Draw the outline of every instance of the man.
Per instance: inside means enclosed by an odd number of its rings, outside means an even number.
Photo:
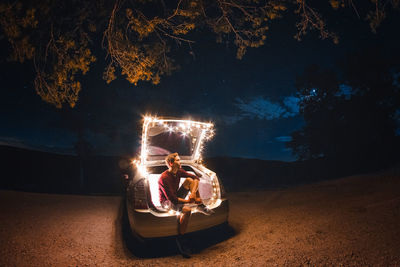
[[[198,190],[199,184],[199,177],[189,173],[182,169],[178,153],[174,153],[169,155],[165,158],[165,162],[168,168],[169,169],[162,173],[158,181],[160,202],[163,207],[173,209],[180,212],[178,219],[178,235],[176,239],[178,250],[185,257],[190,257],[190,255],[185,247],[182,246],[182,236],[186,231],[191,213],[191,207],[188,205],[184,205],[190,203],[198,205],[196,210],[208,216],[214,212],[207,208],[203,203]],[[181,177],[186,178],[180,188],[179,186]],[[190,191],[189,199],[185,198]]]

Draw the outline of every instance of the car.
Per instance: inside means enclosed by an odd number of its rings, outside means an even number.
[[[145,117],[142,131],[141,150],[139,159],[133,161],[134,166],[133,173],[127,182],[125,200],[130,229],[133,234],[141,239],[165,237],[178,235],[177,218],[179,211],[162,207],[159,198],[158,180],[162,172],[166,171],[165,157],[170,154],[176,152],[180,155],[182,168],[200,177],[199,191],[204,204],[214,212],[210,215],[205,215],[197,211],[195,205],[192,204],[192,213],[186,233],[203,230],[228,223],[229,204],[221,181],[213,171],[205,167],[201,162],[201,154],[205,141],[209,140],[214,134],[213,124],[197,121],[169,118]],[[181,183],[185,178],[181,178]]]

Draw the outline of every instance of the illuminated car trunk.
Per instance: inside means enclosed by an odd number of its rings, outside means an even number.
[[[212,177],[201,171],[196,169],[196,172],[191,166],[183,166],[183,169],[192,174],[198,175],[201,174],[199,185],[199,191],[200,195],[203,200],[204,204],[208,205],[209,204],[218,197],[215,193],[214,186],[213,187]],[[158,210],[162,211],[163,209],[160,202],[159,197],[159,188],[158,181],[163,171],[165,171],[167,168],[163,166],[157,166],[149,169],[148,179],[149,189],[151,195],[151,199],[153,204]],[[184,182],[185,178],[181,178],[180,185]]]
[[[158,181],[161,175],[167,169],[164,158],[172,153],[178,153],[181,160],[182,167],[186,172],[191,172],[200,178],[199,185],[199,192],[204,204],[213,211],[211,215],[206,216],[203,209],[199,208],[196,204],[184,204],[190,206],[192,214],[186,233],[204,230],[228,221],[229,205],[222,185],[217,177],[216,173],[201,164],[201,155],[203,151],[205,142],[211,139],[214,134],[212,123],[206,123],[197,121],[150,117],[145,117],[143,126],[140,158],[131,161],[136,167],[135,175],[128,184],[126,194],[127,212],[131,229],[137,236],[145,238],[161,237],[177,235],[177,217],[181,212],[160,205]],[[185,178],[181,178],[180,185],[184,182]]]

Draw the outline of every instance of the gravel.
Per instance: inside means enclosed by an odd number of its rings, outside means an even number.
[[[124,222],[122,198],[117,196],[86,196],[43,194],[9,191],[0,191],[0,266],[164,266],[168,265],[191,266],[376,266],[400,266],[400,176],[398,171],[393,170],[374,174],[356,176],[283,190],[270,190],[230,193],[230,211],[229,226],[218,227],[207,231],[188,235],[193,251],[192,259],[185,259],[178,255],[172,239],[154,240],[145,245],[132,240]]]

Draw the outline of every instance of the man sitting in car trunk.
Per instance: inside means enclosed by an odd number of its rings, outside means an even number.
[[[208,216],[214,212],[208,208],[203,204],[198,190],[199,186],[199,177],[189,173],[182,169],[178,153],[174,153],[169,155],[164,159],[168,169],[162,173],[158,181],[160,202],[163,207],[172,209],[180,212],[178,219],[178,234],[176,241],[179,252],[185,257],[190,257],[190,254],[186,247],[182,245],[182,236],[186,231],[191,213],[191,207],[184,204],[191,203],[199,204],[198,205],[196,210]],[[180,180],[182,177],[186,178],[182,185],[179,187]],[[190,191],[189,199],[185,198]]]

